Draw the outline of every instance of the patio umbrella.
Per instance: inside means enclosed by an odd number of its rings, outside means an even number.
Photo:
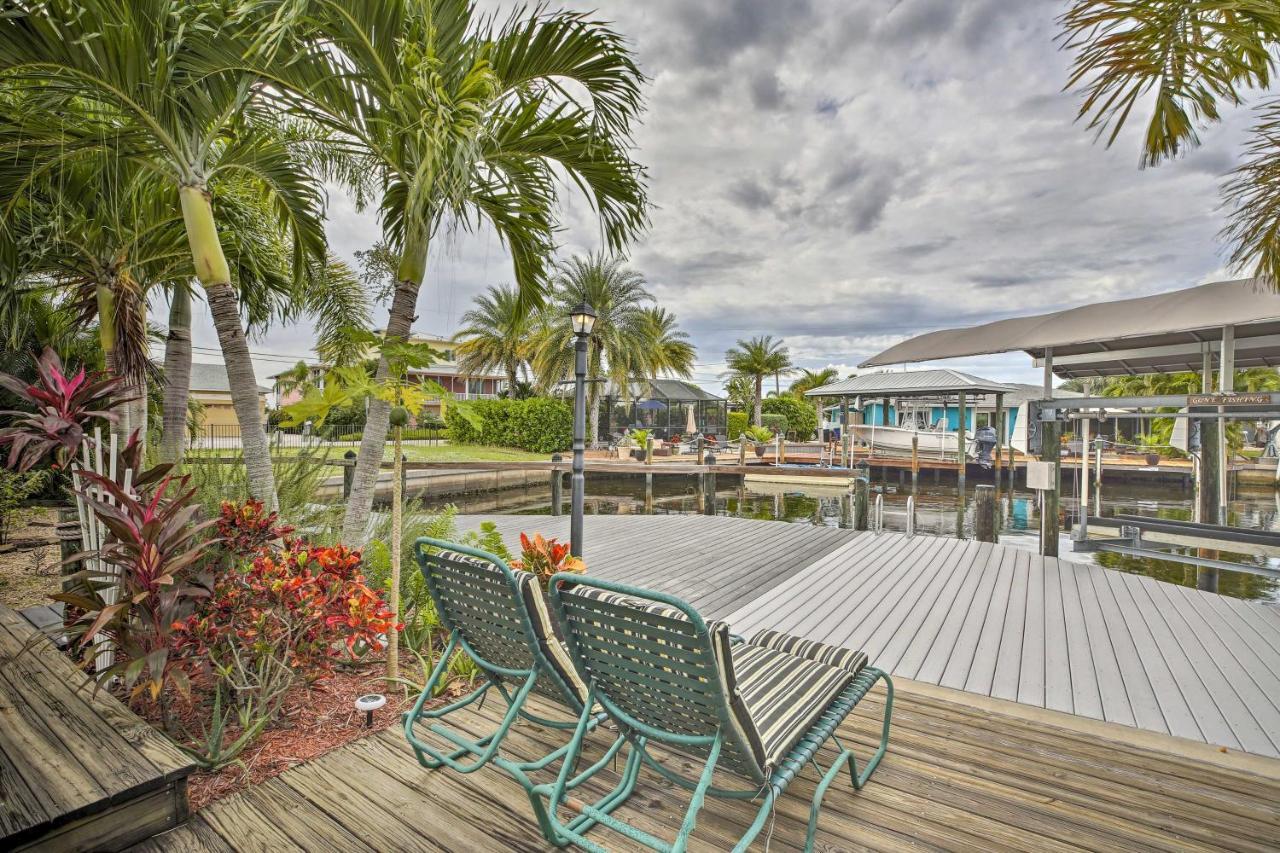
[[[654,411],[665,410],[667,405],[658,400],[650,399],[641,402],[636,405],[636,409],[649,411],[650,410]]]
[[[686,432],[692,435],[697,433],[697,428],[694,410],[694,406],[689,406],[687,410]]]

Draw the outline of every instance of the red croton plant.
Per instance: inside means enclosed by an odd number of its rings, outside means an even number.
[[[219,643],[232,642],[254,657],[281,656],[285,665],[310,682],[329,673],[341,651],[382,650],[387,632],[402,629],[379,594],[368,588],[361,572],[361,555],[342,546],[322,547],[287,538],[279,551],[263,547],[244,573],[229,572],[219,575],[208,601],[176,626],[182,656],[197,666],[212,654],[216,656]]]
[[[523,570],[534,574],[545,590],[552,576],[559,572],[584,573],[585,565],[581,559],[570,555],[570,544],[558,542],[556,538],[545,538],[540,534],[535,534],[531,539],[526,533],[520,533],[520,539],[522,551],[521,557],[510,562],[511,568]]]

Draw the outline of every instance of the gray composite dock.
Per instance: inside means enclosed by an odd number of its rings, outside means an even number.
[[[589,573],[679,595],[710,617],[727,619],[735,632],[747,635],[766,626],[867,652],[874,664],[900,677],[1280,758],[1280,609],[1062,559],[1046,558],[1009,547],[923,535],[916,537],[725,517],[669,515],[661,516],[587,516],[584,555]],[[462,530],[493,520],[511,547],[522,530],[568,538],[567,516],[459,516]]]

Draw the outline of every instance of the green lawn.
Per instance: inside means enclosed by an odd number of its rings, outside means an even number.
[[[409,461],[430,462],[506,461],[549,461],[551,454],[539,454],[511,448],[486,446],[441,444],[437,445],[406,443],[403,452]],[[191,449],[186,452],[187,457],[202,457],[213,456],[225,458],[239,455],[239,451],[230,449]],[[327,449],[329,459],[341,459],[347,450],[358,450],[358,444],[342,444],[316,448],[317,455]],[[278,457],[298,455],[300,448],[272,446],[272,455]],[[389,462],[392,457],[392,446],[389,441],[385,446],[384,459]]]

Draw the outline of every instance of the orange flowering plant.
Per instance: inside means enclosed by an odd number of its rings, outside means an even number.
[[[558,542],[556,538],[547,539],[540,534],[534,534],[532,539],[524,533],[520,533],[520,539],[522,551],[520,558],[510,561],[511,568],[527,571],[535,575],[544,589],[548,587],[550,577],[559,572],[585,573],[586,566],[582,560],[569,554],[570,544]]]

